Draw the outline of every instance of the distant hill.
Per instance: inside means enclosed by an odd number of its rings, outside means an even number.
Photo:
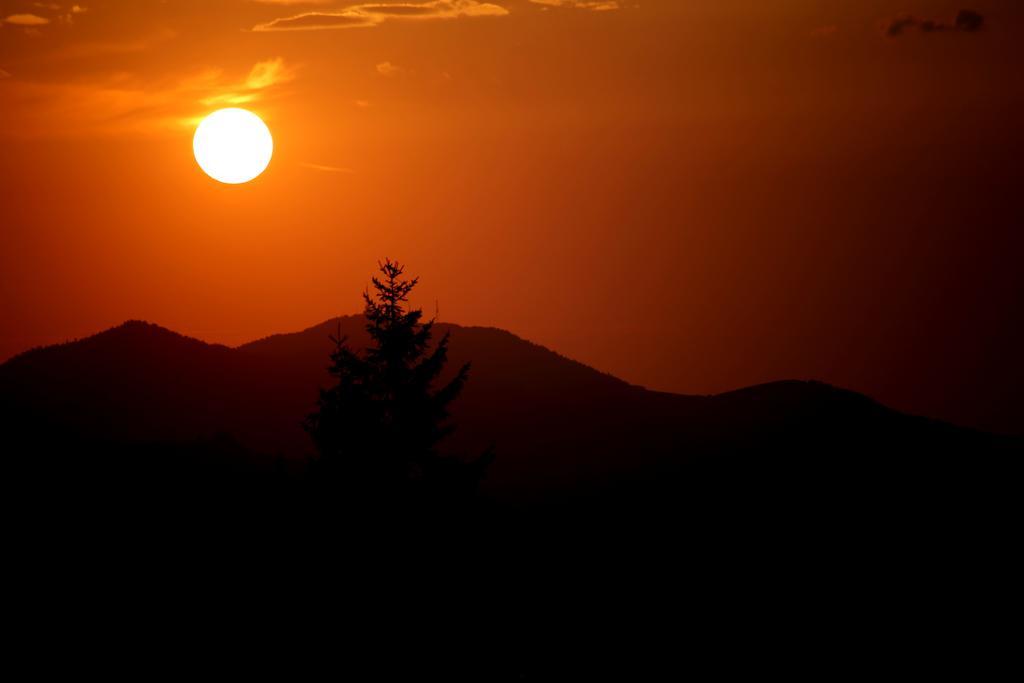
[[[493,445],[497,457],[484,488],[499,499],[524,501],[642,491],[684,483],[688,472],[728,469],[730,478],[786,480],[844,476],[849,481],[926,475],[951,468],[972,471],[1018,461],[1022,441],[960,429],[946,423],[900,414],[863,396],[815,382],[778,382],[714,396],[683,396],[644,390],[499,329],[437,324],[437,334],[451,333],[450,373],[464,362],[472,362],[470,382],[452,409],[458,429],[444,446],[450,452],[470,457]],[[326,383],[330,335],[340,333],[358,348],[368,341],[360,315],[333,319],[300,332],[272,336],[235,348],[207,344],[145,322],[132,321],[83,340],[29,351],[0,365],[0,400],[7,432],[25,460],[57,443],[96,443],[120,445],[207,443],[228,438],[263,464],[282,457],[291,468],[314,455],[300,422],[314,407],[318,387]]]
[[[449,372],[472,360],[470,381],[452,408],[458,429],[443,447],[470,458],[492,445],[496,456],[477,497],[429,504],[344,499],[307,465],[313,451],[300,425],[325,381],[331,332],[348,336],[355,347],[366,342],[362,318],[353,316],[234,348],[206,344],[148,323],[131,322],[80,341],[30,351],[0,365],[0,443],[5,539],[18,575],[14,582],[39,615],[38,600],[62,585],[102,600],[117,589],[137,599],[191,581],[189,591],[213,605],[234,585],[258,611],[271,598],[321,607],[329,595],[343,601],[328,612],[346,618],[361,600],[377,615],[390,596],[429,597],[442,615],[462,604],[518,631],[514,639],[547,627],[560,647],[567,629],[594,627],[594,617],[611,618],[623,629],[663,624],[644,614],[612,618],[616,609],[654,609],[693,620],[694,605],[704,601],[708,615],[732,624],[746,609],[770,619],[773,627],[799,604],[847,618],[827,600],[839,596],[859,608],[865,599],[905,606],[909,584],[919,592],[922,616],[947,611],[950,586],[975,596],[1001,572],[1015,580],[1023,443],[893,411],[864,396],[814,382],[778,382],[714,396],[678,396],[636,387],[504,331],[444,324],[437,331],[451,333]],[[547,615],[565,609],[573,624]],[[680,638],[668,632],[674,660]],[[998,589],[990,604],[1004,605]]]

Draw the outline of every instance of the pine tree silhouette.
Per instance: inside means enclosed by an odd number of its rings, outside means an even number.
[[[317,410],[306,419],[305,426],[320,453],[315,475],[333,490],[354,498],[435,495],[450,496],[473,490],[490,458],[489,454],[471,464],[438,455],[436,444],[455,427],[447,423],[449,404],[458,396],[468,378],[469,364],[463,365],[448,383],[436,390],[432,387],[447,362],[449,334],[445,334],[431,350],[434,320],[423,322],[421,309],[407,309],[408,297],[419,279],[403,280],[404,267],[388,259],[378,266],[382,277],[372,277],[374,295],[364,292],[365,314],[372,345],[361,354],[348,347],[345,338],[331,337],[336,346],[331,355],[330,373],[338,380],[335,385],[320,392]]]

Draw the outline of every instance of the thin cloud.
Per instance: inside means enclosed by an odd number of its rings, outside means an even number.
[[[0,137],[11,135],[28,138],[75,136],[85,134],[151,134],[195,125],[204,113],[213,107],[230,106],[268,99],[270,91],[294,78],[294,69],[278,58],[257,62],[242,80],[227,78],[221,70],[207,69],[182,78],[160,82],[137,78],[129,74],[118,74],[101,80],[79,81],[69,83],[33,82],[16,79],[5,85],[5,107],[0,108]]]
[[[496,4],[474,0],[433,0],[426,2],[408,2],[393,4],[376,3],[355,5],[336,11],[314,11],[277,19],[254,26],[252,30],[258,32],[283,31],[324,30],[373,27],[391,20],[439,20],[466,17],[505,16],[509,14],[508,10]]]
[[[953,21],[922,18],[910,15],[905,15],[889,21],[885,24],[885,34],[890,37],[898,37],[915,30],[924,33],[961,32],[968,33],[974,33],[984,29],[985,19],[980,13],[967,9],[959,11]]]
[[[220,72],[209,73],[213,82],[212,87],[223,91],[200,100],[204,105],[213,105],[230,104],[235,105],[249,103],[259,98],[260,92],[269,88],[292,81],[295,77],[295,69],[285,64],[284,60],[280,57],[256,63],[243,83],[226,87],[218,84]]]
[[[33,14],[24,13],[20,14],[11,14],[2,21],[5,23],[17,26],[32,27],[46,25],[50,23],[50,19]]]
[[[294,80],[295,76],[295,69],[286,65],[283,59],[279,57],[278,58],[262,61],[255,64],[246,80],[247,89],[259,90]]]
[[[75,21],[75,17],[88,12],[88,8],[76,4],[71,7],[67,13],[58,16],[58,20],[62,23],[67,24],[73,24]]]
[[[254,26],[252,30],[257,32],[320,30],[367,27],[374,26],[381,22],[373,20],[369,17],[345,10],[347,11],[340,13],[330,13],[312,12],[284,18],[275,19],[269,22]]]
[[[3,69],[0,69],[0,80],[1,80],[13,77],[10,73]]]
[[[546,9],[552,7],[581,9],[595,11],[609,11],[621,9],[620,3],[616,0],[530,0],[531,3],[541,5]]]
[[[376,68],[377,73],[385,78],[389,78],[400,74],[405,71],[402,67],[395,65],[389,61],[377,63]]]

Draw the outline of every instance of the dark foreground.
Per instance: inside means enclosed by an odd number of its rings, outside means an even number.
[[[1001,615],[1019,606],[1020,473],[1017,453],[995,449],[967,459],[960,453],[876,453],[870,460],[854,460],[844,449],[769,451],[701,460],[603,490],[571,491],[530,502],[505,502],[484,496],[455,500],[339,501],[300,468],[254,466],[231,440],[183,446],[65,446],[4,479],[13,614],[24,614],[33,633],[49,633],[95,666],[123,665],[141,656],[146,671],[172,649],[169,671],[209,648],[218,656],[235,647],[245,663],[290,676],[323,672],[323,663],[378,679],[404,674],[478,680],[551,680],[594,676],[644,680],[675,676],[710,663],[722,673],[877,673],[881,667],[975,675],[1001,668],[1012,634],[1000,626]],[[112,633],[132,657],[102,648]],[[96,631],[98,620],[118,622]]]
[[[466,440],[452,444],[454,452],[480,452],[473,435],[490,435],[498,457],[474,495],[340,495],[336,483],[319,479],[307,456],[287,450],[317,383],[303,338],[248,354],[134,326],[0,365],[0,424],[4,438],[3,509],[9,621],[17,627],[12,646],[43,672],[59,665],[141,672],[197,671],[195,659],[210,654],[234,661],[223,675],[251,669],[290,679],[315,670],[375,681],[401,677],[488,680],[660,679],[702,672],[813,675],[941,672],[977,676],[1006,668],[1020,599],[1021,442],[890,411],[859,395],[808,382],[779,383],[714,397],[682,397],[646,392],[505,336],[473,351],[480,361],[456,417]]]

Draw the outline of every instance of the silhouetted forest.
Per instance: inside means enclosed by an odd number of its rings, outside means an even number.
[[[422,323],[422,310],[408,310],[408,297],[418,280],[403,280],[404,267],[387,259],[380,267],[381,279],[373,277],[374,294],[364,293],[366,329],[371,341],[363,353],[348,348],[344,337],[334,336],[329,372],[336,382],[320,392],[317,410],[306,418],[305,427],[317,447],[318,456],[311,464],[309,479],[317,484],[320,499],[331,499],[361,508],[443,504],[471,497],[486,468],[487,459],[465,462],[438,454],[436,445],[455,428],[446,423],[449,405],[456,399],[468,379],[470,365],[465,363],[443,387],[432,388],[447,362],[449,338],[448,332],[431,348],[434,321]]]
[[[263,489],[287,490],[302,502],[312,481],[332,480],[339,497],[379,497],[384,489],[441,490],[468,505],[517,510],[516,517],[586,514],[629,515],[640,509],[659,509],[659,519],[679,519],[682,510],[705,503],[737,511],[756,508],[759,514],[873,504],[861,514],[870,519],[884,510],[914,508],[941,516],[973,501],[972,515],[996,501],[985,489],[1017,481],[1022,440],[961,429],[938,421],[899,414],[857,394],[814,382],[780,382],[715,396],[681,396],[648,391],[593,370],[502,331],[421,321],[422,311],[403,308],[415,281],[403,281],[400,267],[388,262],[363,315],[337,319],[295,334],[275,336],[233,349],[189,339],[150,324],[135,321],[84,340],[27,352],[0,366],[0,390],[9,466],[19,473],[19,489],[61,493],[49,508],[70,504],[87,513],[94,503],[138,496],[159,516],[188,515],[177,503],[187,499],[216,507],[236,495],[258,509],[268,508]]]
[[[544,604],[571,604],[576,625],[599,613],[631,614],[638,603],[669,603],[729,587],[729,601],[762,598],[782,589],[808,597],[850,580],[850,598],[892,589],[873,566],[915,566],[918,587],[934,588],[971,563],[1005,567],[1020,518],[1021,439],[986,434],[892,411],[861,395],[815,382],[779,382],[714,396],[675,396],[635,387],[499,330],[429,322],[406,302],[417,280],[404,280],[401,266],[388,261],[367,296],[364,315],[334,319],[299,333],[279,335],[234,348],[205,344],[148,323],[131,322],[86,339],[28,352],[0,365],[0,412],[5,454],[5,500],[10,538],[23,557],[45,558],[42,576],[50,576],[56,555],[109,560],[145,554],[232,568],[232,582],[273,569],[289,581],[308,571],[355,572],[349,597],[416,593],[440,601],[482,602],[492,617],[525,618]],[[495,672],[531,671],[530,660],[515,659]]]

